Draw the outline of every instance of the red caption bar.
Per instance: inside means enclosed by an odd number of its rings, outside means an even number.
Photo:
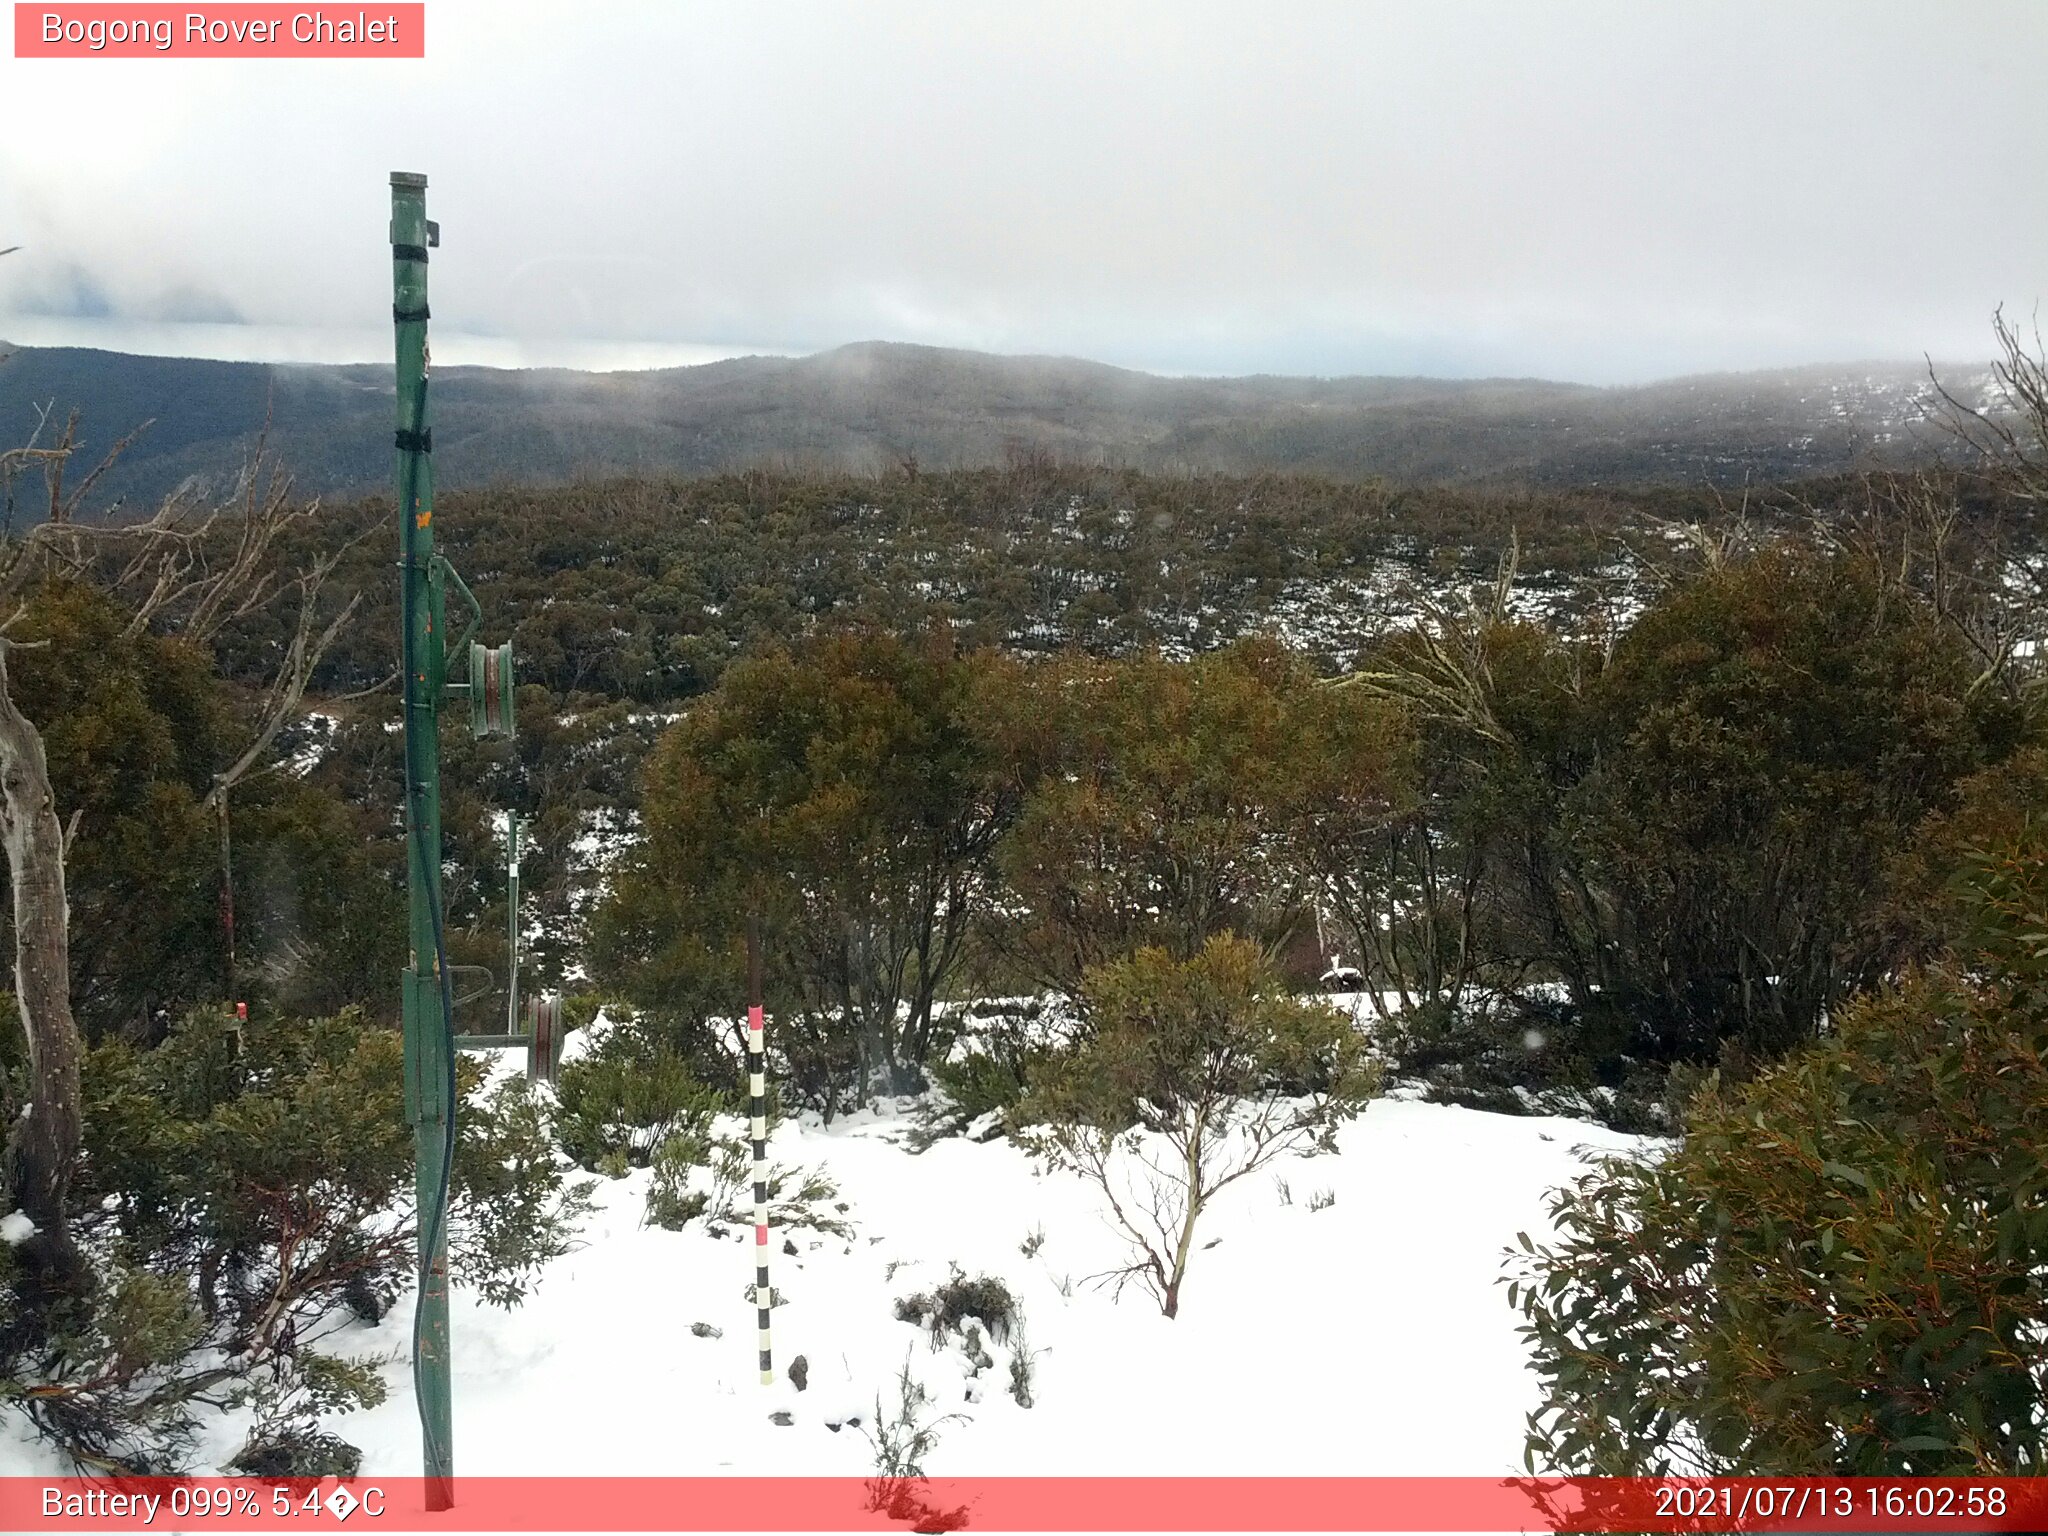
[[[14,6],[14,51],[16,58],[222,58],[424,58],[425,3],[378,3],[363,9],[239,3],[187,7],[161,4],[38,4],[17,2]]]
[[[678,1531],[1260,1532],[1514,1532],[1968,1532],[2048,1530],[2048,1484],[2033,1479],[1173,1478],[973,1478],[881,1481],[850,1478],[460,1478],[453,1481],[453,1507],[428,1512],[425,1481],[415,1478],[269,1482],[255,1479],[44,1479],[0,1478],[0,1530],[37,1531]]]

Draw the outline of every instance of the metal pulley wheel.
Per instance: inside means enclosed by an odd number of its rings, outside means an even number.
[[[557,1080],[562,1034],[560,994],[547,993],[527,1001],[526,1020],[529,1037],[529,1080],[553,1083]]]
[[[509,642],[494,648],[475,642],[470,648],[469,693],[473,731],[477,737],[512,736],[514,729],[514,679],[511,646]]]

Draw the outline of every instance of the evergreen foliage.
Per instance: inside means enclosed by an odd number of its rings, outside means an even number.
[[[990,1115],[1111,1187],[1164,1145],[1164,1200],[1121,1208],[1138,1278],[1175,1309],[1202,1202],[1278,1150],[1323,1146],[1372,1078],[1348,1024],[1291,996],[1340,948],[1391,1001],[1376,1040],[1396,1072],[1471,1103],[1598,1113],[1626,1126],[1678,1128],[1690,1084],[1721,1068],[1692,1130],[1739,1172],[1757,1157],[1730,1105],[1792,1118],[1881,1090],[1844,1038],[1744,1099],[1742,1083],[1840,1020],[1915,1061],[1940,1049],[1904,1019],[1922,1007],[1974,1027],[1989,980],[1949,962],[1880,1002],[1848,1003],[1909,960],[1936,964],[1976,920],[1944,885],[1962,849],[2020,837],[2048,779],[2029,732],[2030,685],[1952,584],[1955,569],[2001,577],[1997,495],[1976,481],[1939,481],[1970,547],[1902,558],[1886,530],[1839,531],[1868,488],[1842,481],[1756,497],[1757,528],[1668,555],[1656,517],[1729,523],[1695,492],[1483,493],[1271,476],[1150,476],[1018,456],[1004,469],[859,477],[761,473],[447,497],[450,547],[521,648],[521,736],[512,743],[446,738],[449,946],[455,963],[499,964],[506,911],[494,808],[529,818],[525,887],[545,919],[524,978],[552,981],[582,949],[593,830],[643,828],[589,930],[592,968],[640,1011],[562,1073],[559,1111],[520,1085],[470,1107],[458,1161],[457,1266],[501,1303],[566,1239],[581,1199],[550,1147],[595,1170],[651,1163],[650,1221],[730,1220],[741,1146],[714,1123],[739,1090],[744,920],[763,923],[774,1079],[790,1104],[826,1114],[937,1078],[962,1122]],[[382,1392],[376,1370],[311,1347],[340,1318],[382,1316],[409,1284],[410,1159],[391,1021],[404,945],[396,707],[377,693],[321,705],[234,799],[235,960],[221,913],[223,826],[204,803],[286,635],[281,614],[258,608],[203,650],[142,628],[82,583],[40,589],[11,629],[13,694],[44,730],[70,844],[72,994],[89,1039],[89,1152],[75,1199],[97,1286],[41,1335],[4,1316],[5,1390],[57,1442],[108,1467],[176,1466],[202,1396],[243,1394],[259,1414],[248,1465],[341,1466],[318,1419]],[[1898,1465],[2022,1464],[2003,1435],[2014,1387],[1937,1325],[1923,1354],[1984,1393],[1979,1407],[1870,1419]],[[284,534],[288,555],[335,552],[366,602],[319,675],[333,691],[370,687],[390,670],[387,546],[347,541],[390,514],[383,504],[328,509]],[[835,1192],[814,1173],[775,1169],[777,1222],[844,1234]],[[1530,604],[1458,607],[1455,594],[1520,542]],[[1866,1283],[1960,1317],[1945,1280],[1872,1269]],[[1816,1459],[1837,1418],[1727,1455]],[[1590,1191],[1565,1216],[1586,1241],[1637,1217]],[[1603,596],[1653,574],[1662,585],[1638,616],[1601,621]],[[0,1045],[0,1109],[20,1110],[20,1031]],[[1829,1159],[1874,1179],[1891,1165],[1860,1143]],[[1683,1335],[1637,1331],[1651,1375]],[[496,1029],[501,992],[468,1005],[466,1027]],[[973,1014],[963,996],[1032,994]],[[1606,1466],[1629,1458],[1585,1428]],[[1321,681],[1355,662],[1364,687]]]
[[[705,1137],[713,1117],[726,1107],[726,1096],[701,1081],[691,1061],[649,1021],[613,1022],[586,1052],[561,1067],[556,1087],[558,1105],[556,1124],[563,1150],[582,1167],[595,1171],[608,1160],[622,1160],[626,1166],[646,1166],[672,1137]]]
[[[75,1189],[77,1230],[100,1278],[93,1292],[68,1298],[40,1336],[4,1335],[6,1391],[42,1433],[88,1468],[162,1473],[179,1469],[193,1441],[198,1408],[216,1398],[257,1402],[260,1434],[305,1440],[317,1416],[380,1401],[384,1385],[374,1363],[347,1360],[317,1347],[355,1312],[386,1307],[413,1282],[412,1143],[403,1114],[401,1041],[350,1013],[313,1021],[201,1011],[181,1020],[154,1049],[109,1040],[86,1058],[86,1161]],[[544,1111],[522,1081],[478,1095],[479,1067],[461,1062],[465,1103],[452,1192],[451,1258],[457,1278],[496,1305],[515,1305],[540,1265],[564,1251],[588,1203],[584,1189],[565,1178]]]
[[[897,1300],[893,1310],[897,1321],[909,1322],[928,1330],[934,1350],[942,1346],[949,1335],[962,1333],[970,1317],[977,1321],[995,1343],[1005,1343],[1021,1320],[1021,1306],[1001,1279],[984,1274],[969,1279],[956,1263],[948,1279],[930,1292],[920,1292]]]
[[[987,1115],[1011,1113],[1017,1109],[1043,1065],[1052,1059],[1056,1047],[1029,1038],[1020,1031],[1004,1029],[1000,1021],[985,1018],[974,1021],[971,1037],[963,1040],[952,1058],[934,1065],[931,1075],[948,1100],[951,1120],[963,1128]]]
[[[1851,1004],[1831,1035],[1737,1088],[1711,1078],[1690,1108],[1683,1144],[1664,1160],[1610,1161],[1555,1197],[1556,1243],[1532,1249],[1511,1284],[1545,1389],[1545,1407],[1530,1418],[1531,1467],[1605,1474],[2032,1475],[2042,1471],[2048,1410],[2038,1375],[2038,1342],[2048,1321],[2048,1165],[2037,1130],[2048,1107],[2048,854],[2037,832],[1979,861],[1966,889],[1978,923],[1970,951]]]
[[[691,1221],[701,1219],[712,1225],[752,1226],[755,1209],[750,1178],[753,1167],[750,1144],[743,1136],[700,1128],[671,1133],[655,1150],[645,1206],[646,1222],[672,1231],[683,1230]],[[838,1184],[819,1166],[805,1171],[772,1162],[766,1169],[767,1219],[776,1231],[813,1230],[847,1241],[855,1234],[847,1203],[840,1199]]]
[[[53,583],[36,592],[17,622],[9,685],[20,708],[40,723],[64,817],[77,819],[66,860],[73,1007],[88,1038],[154,1039],[188,1007],[231,998],[317,1014],[334,1012],[378,990],[403,958],[403,888],[364,837],[373,817],[330,787],[275,773],[251,783],[237,798],[230,865],[235,891],[237,964],[231,977],[221,899],[223,875],[220,827],[203,798],[239,741],[237,721],[245,706],[239,691],[216,677],[213,657],[179,640],[128,630],[127,614],[104,593],[81,584]]]
[[[709,690],[733,661],[777,644],[797,645],[818,622],[859,619],[907,636],[944,622],[965,650],[996,645],[1039,656],[1073,648],[1109,656],[1153,647],[1195,655],[1275,627],[1292,599],[1320,589],[1328,595],[1303,642],[1327,666],[1414,612],[1418,595],[1485,582],[1512,541],[1549,606],[1567,615],[1600,608],[1637,553],[1666,551],[1665,521],[1727,526],[1730,510],[1706,490],[1581,488],[1539,493],[1349,482],[1298,475],[1149,475],[1116,468],[1026,467],[877,477],[773,472],[440,492],[437,534],[490,613],[508,616],[521,674],[557,700],[685,701]],[[387,674],[395,601],[379,541],[387,503],[329,504],[298,538],[321,551],[349,545],[340,577],[365,596],[361,620],[331,654],[320,678],[333,691],[365,687]],[[1749,510],[1771,528],[1804,528],[1810,507],[1859,503],[1863,482],[1844,479],[1758,493]],[[1957,488],[1977,508],[1996,501],[1979,485]],[[259,657],[266,629],[252,624],[248,656]]]
[[[1023,1106],[1025,1144],[1103,1189],[1115,1227],[1132,1248],[1132,1262],[1106,1277],[1118,1286],[1134,1278],[1153,1295],[1165,1316],[1176,1317],[1199,1219],[1216,1193],[1286,1155],[1334,1151],[1337,1127],[1360,1112],[1378,1087],[1378,1074],[1350,1022],[1328,1006],[1288,996],[1256,944],[1221,933],[1184,961],[1155,946],[1087,973],[1083,994],[1094,1029],[1085,1044],[1055,1061]]]
[[[1518,1038],[1533,1023],[1573,1035],[1596,1075],[1612,1083],[1635,1062],[1717,1062],[1725,1051],[1765,1061],[1812,1037],[1827,1014],[1887,972],[1899,952],[1878,924],[1884,868],[1927,816],[1953,807],[1963,780],[2014,751],[2027,727],[2023,702],[1980,663],[1954,625],[1857,554],[1779,542],[1683,579],[1611,642],[1576,641],[1494,612],[1451,618],[1395,642],[1367,685],[1406,700],[1423,716],[1433,818],[1449,858],[1466,866],[1457,940],[1483,962],[1476,979],[1517,973],[1561,985],[1567,1007],[1545,1019],[1501,1014],[1500,1027]]]
[[[895,1093],[915,1089],[944,1024],[938,1004],[986,891],[981,876],[1008,810],[972,725],[973,701],[1002,663],[992,656],[959,658],[941,632],[910,643],[882,633],[848,631],[742,663],[664,739],[646,768],[642,795],[648,836],[637,863],[623,873],[599,931],[598,960],[636,1000],[706,1010],[739,995],[745,923],[761,922],[780,1083],[794,1100],[832,1115],[877,1083]]]
[[[1304,874],[1306,847],[1326,844],[1333,829],[1387,816],[1399,791],[1399,713],[1363,695],[1321,688],[1312,672],[1277,642],[1263,637],[1181,663],[1151,653],[1121,663],[1069,658],[1032,667],[993,717],[1003,760],[1018,786],[1023,805],[997,856],[1007,895],[992,939],[1022,977],[1036,987],[1073,995],[1088,970],[1153,945],[1185,960],[1226,930],[1276,945],[1301,923],[1312,892]]]

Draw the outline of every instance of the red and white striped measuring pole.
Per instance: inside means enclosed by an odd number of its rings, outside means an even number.
[[[748,998],[747,1039],[755,1209],[756,1297],[760,1380],[765,1386],[773,1383],[770,1331],[773,1296],[769,1275],[769,1207],[767,1158],[765,1031],[760,941],[757,920],[749,919],[747,935]]]

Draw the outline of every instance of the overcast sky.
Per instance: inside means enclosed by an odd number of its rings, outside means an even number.
[[[0,337],[230,356],[372,360],[388,357],[387,172],[424,170],[444,239],[431,272],[437,359],[633,367],[749,351],[808,352],[868,337],[1088,357],[1163,372],[1515,374],[1604,382],[1804,362],[1987,355],[1993,306],[2030,311],[2048,292],[2048,3],[1844,3],[1202,3],[524,3],[430,0],[425,61],[0,60],[0,248]]]

